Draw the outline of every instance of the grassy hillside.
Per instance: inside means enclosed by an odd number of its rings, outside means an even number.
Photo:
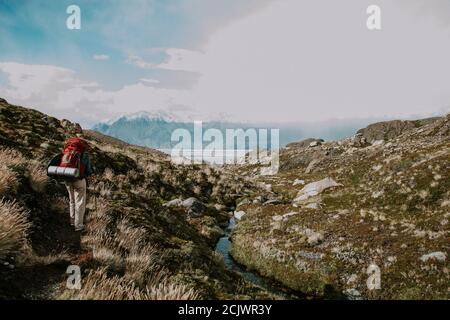
[[[5,299],[178,299],[268,297],[260,289],[253,287],[236,274],[226,271],[220,258],[214,251],[214,246],[229,218],[227,212],[234,205],[236,196],[246,190],[248,184],[242,179],[205,166],[173,166],[166,155],[150,149],[130,145],[95,132],[85,131],[66,120],[61,121],[34,110],[12,105],[3,100],[0,104],[0,298]],[[88,182],[87,230],[81,234],[75,233],[69,223],[68,200],[65,186],[47,178],[45,168],[50,158],[61,150],[65,139],[77,133],[88,141],[95,174]],[[66,268],[70,265],[79,265],[82,271],[82,290],[66,290]],[[186,199],[194,196],[200,204],[194,209],[163,205],[174,199]]]
[[[351,138],[342,141],[322,142],[313,140],[303,143],[293,144],[281,151],[281,171],[274,177],[257,176],[253,167],[239,167],[237,174],[251,176],[270,191],[241,198],[237,210],[245,212],[233,235],[232,256],[241,263],[281,282],[290,287],[313,295],[331,297],[386,299],[450,299],[450,287],[449,259],[450,251],[450,114],[443,118],[407,123],[399,121],[374,125]],[[310,184],[319,181],[323,184],[332,181],[334,186],[321,190]],[[379,270],[381,283],[379,287],[367,284]]]

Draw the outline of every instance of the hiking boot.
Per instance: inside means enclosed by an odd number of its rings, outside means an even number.
[[[84,230],[84,226],[79,226],[81,227],[76,227],[75,230],[77,232],[82,232]]]

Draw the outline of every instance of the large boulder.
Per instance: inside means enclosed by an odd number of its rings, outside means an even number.
[[[191,216],[198,216],[202,215],[205,211],[206,207],[202,202],[197,199],[193,197],[183,200],[179,198],[172,200],[164,204],[163,206],[168,207],[181,207],[185,209],[187,213]]]
[[[322,180],[314,182],[308,184],[301,190],[299,192],[293,202],[298,203],[306,200],[311,197],[317,196],[325,190],[329,188],[343,186],[342,184],[338,183],[331,178],[330,179],[329,177]]]
[[[202,202],[197,199],[193,197],[192,197],[185,200],[180,205],[186,209],[188,214],[192,216],[198,216],[202,215],[205,211],[206,207]]]

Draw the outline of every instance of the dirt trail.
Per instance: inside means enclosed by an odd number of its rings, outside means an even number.
[[[64,289],[64,285],[67,278],[66,272],[68,265],[75,264],[82,258],[83,254],[81,247],[81,236],[80,232],[75,232],[70,224],[68,211],[64,213],[51,211],[41,211],[39,215],[30,214],[33,222],[29,238],[29,244],[33,250],[37,257],[37,263],[33,262],[32,264],[26,263],[22,266],[15,266],[13,270],[4,266],[0,267],[0,274],[2,284],[0,290],[0,296],[8,296],[8,299],[36,299],[40,300],[53,299]]]

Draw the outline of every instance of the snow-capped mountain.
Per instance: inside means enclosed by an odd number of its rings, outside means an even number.
[[[162,110],[142,111],[134,113],[120,115],[110,120],[97,124],[92,129],[120,139],[129,143],[162,149],[169,148],[172,146],[171,139],[172,132],[177,129],[186,129],[192,131],[194,121],[202,121],[205,128],[212,127],[221,129],[228,123],[229,116],[224,114],[209,115],[200,113],[192,109],[183,107],[178,107]]]
[[[105,122],[100,123],[94,126],[93,129],[107,135],[120,139],[129,143],[159,149],[170,149],[175,145],[171,140],[172,133],[177,129],[187,129],[194,137],[194,121],[202,121],[203,130],[205,131],[211,128],[218,129],[226,136],[226,129],[280,129],[280,146],[284,146],[291,142],[298,141],[305,138],[318,137],[328,140],[333,140],[351,136],[356,130],[371,122],[367,120],[349,121],[338,121],[319,123],[302,123],[270,124],[254,123],[235,121],[229,121],[227,115],[219,114],[210,116],[204,115],[187,108],[178,108],[165,110],[147,111],[121,115]]]
[[[230,117],[230,116],[224,113],[214,114],[204,114],[196,111],[190,108],[182,107],[174,107],[174,108],[145,111],[140,111],[135,113],[127,114],[123,114],[115,117],[103,123],[111,125],[120,120],[125,121],[143,120],[154,121],[160,121],[170,123],[191,123],[195,121],[212,122],[220,121],[223,122],[228,122]]]

